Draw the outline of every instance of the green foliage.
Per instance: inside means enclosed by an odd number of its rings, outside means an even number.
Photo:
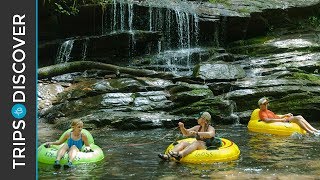
[[[55,11],[61,14],[72,15],[76,15],[79,11],[79,10],[76,3],[78,1],[74,0],[63,0],[59,1],[59,3],[54,3],[55,5]]]
[[[109,3],[113,0],[80,0],[82,1],[74,0],[50,0],[46,3],[49,3],[55,13],[69,15],[77,15],[79,12],[80,5],[81,6],[93,4],[104,4]]]

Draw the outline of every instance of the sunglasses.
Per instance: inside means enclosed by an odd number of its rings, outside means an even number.
[[[266,105],[270,103],[268,102],[266,102],[261,105]]]

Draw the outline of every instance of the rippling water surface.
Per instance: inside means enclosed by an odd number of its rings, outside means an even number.
[[[77,179],[81,178],[88,179],[176,179],[180,178],[189,179],[209,178],[207,179],[229,179],[272,178],[294,179],[319,178],[320,172],[320,137],[316,137],[307,135],[303,136],[296,134],[289,137],[278,136],[248,132],[246,125],[215,125],[217,136],[231,140],[239,146],[241,153],[239,159],[235,161],[202,165],[183,164],[172,162],[164,162],[157,157],[158,153],[164,152],[168,145],[177,139],[182,138],[178,129],[159,129],[135,131],[118,131],[120,130],[91,131],[95,139],[95,143],[101,147],[105,154],[105,159],[97,163],[76,165],[75,168],[68,170],[56,170],[50,165],[43,164],[39,163],[38,174],[39,179],[54,179],[59,178]],[[38,131],[39,137],[39,144],[49,140],[55,140],[63,132],[40,126]],[[320,124],[311,123],[319,128]]]

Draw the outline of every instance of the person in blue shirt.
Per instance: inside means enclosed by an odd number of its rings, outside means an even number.
[[[87,136],[83,133],[81,132],[83,128],[83,122],[79,119],[74,119],[71,124],[72,131],[70,133],[66,133],[62,139],[61,137],[58,141],[52,142],[48,142],[46,143],[46,147],[50,147],[50,145],[60,145],[65,142],[68,141],[58,150],[56,159],[54,163],[54,167],[56,168],[60,168],[61,167],[60,163],[60,159],[63,157],[66,152],[68,152],[69,160],[68,158],[68,163],[64,165],[65,168],[69,168],[72,167],[72,162],[73,160],[81,149],[84,144],[85,146],[85,151],[91,151]]]

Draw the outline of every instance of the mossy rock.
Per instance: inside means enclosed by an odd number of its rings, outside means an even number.
[[[320,84],[320,76],[318,75],[310,74],[302,73],[296,72],[298,73],[293,73],[292,78],[297,79],[308,80],[317,84]]]

